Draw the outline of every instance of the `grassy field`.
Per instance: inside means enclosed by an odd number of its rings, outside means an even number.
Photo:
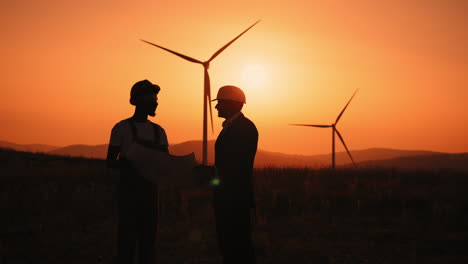
[[[350,169],[333,171],[325,169],[318,170],[283,168],[270,168],[255,171],[257,213],[254,237],[259,264],[279,263],[468,263],[468,253],[465,249],[468,242],[468,174],[448,170],[406,171],[387,169]],[[0,263],[112,263],[115,251],[116,211],[115,192],[119,174],[106,170],[103,160],[70,158],[1,150],[0,155],[1,174],[0,179]],[[215,238],[209,188],[192,189],[162,189],[160,193],[160,219],[158,243],[158,258],[161,263],[220,263]]]

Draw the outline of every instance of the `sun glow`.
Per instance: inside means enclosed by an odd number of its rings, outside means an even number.
[[[246,66],[242,72],[242,78],[243,86],[250,89],[259,89],[264,88],[268,78],[268,74],[263,65],[259,64],[250,64]]]

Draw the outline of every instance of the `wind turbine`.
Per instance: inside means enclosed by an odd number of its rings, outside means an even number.
[[[332,167],[334,170],[335,166],[335,133],[337,134],[346,150],[354,166],[355,166],[355,163],[353,158],[345,143],[343,138],[337,129],[336,126],[342,115],[357,92],[359,90],[357,89],[352,96],[341,112],[336,119],[336,121],[330,125],[323,125],[303,124],[291,124],[289,125],[298,126],[306,126],[310,127],[327,128],[332,128]]]
[[[210,80],[208,72],[210,62],[235,41],[245,33],[251,28],[261,21],[259,20],[256,22],[236,37],[214,53],[208,60],[203,62],[199,60],[190,57],[174,51],[163,47],[148,41],[142,39],[140,40],[144,42],[164,50],[169,52],[191,62],[196,63],[203,65],[204,69],[204,83],[203,106],[203,157],[202,164],[207,165],[207,119],[208,103],[209,107],[211,121],[212,131],[213,129],[213,121],[212,112],[211,101]]]

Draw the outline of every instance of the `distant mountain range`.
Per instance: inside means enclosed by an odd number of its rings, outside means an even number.
[[[363,150],[355,150],[351,151],[354,159],[359,166],[370,167],[389,167],[421,169],[425,168],[430,169],[441,168],[445,168],[468,171],[468,153],[452,154],[428,151],[422,151],[402,150],[382,148],[372,148]],[[294,155],[267,151],[259,149],[256,156],[255,167],[311,167],[313,168],[330,166],[331,160],[331,154],[313,155]],[[22,145],[4,141],[0,141],[0,148],[7,148],[20,151],[45,153],[49,154],[66,156],[105,159],[107,152],[107,144],[95,145],[72,145],[64,147],[59,147],[47,145],[37,144]],[[171,145],[169,148],[170,153],[174,155],[183,155],[194,152],[198,160],[201,160],[202,141],[188,141],[178,144]],[[348,156],[345,152],[336,152],[336,162],[337,166],[349,166],[351,162]],[[208,151],[209,163],[213,163],[214,155],[214,141],[208,141]]]
[[[376,160],[357,163],[359,167],[379,167],[407,169],[425,169],[429,170],[440,169],[450,169],[459,171],[463,171],[468,173],[468,153],[452,154],[444,153],[439,154],[420,155],[412,156],[406,156],[383,160]]]
[[[17,144],[5,141],[0,141],[0,147],[2,148],[13,149],[19,151],[32,152],[43,153],[47,153],[60,147],[55,146],[40,144],[24,144],[26,145]]]

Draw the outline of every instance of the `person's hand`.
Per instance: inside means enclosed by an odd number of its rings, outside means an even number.
[[[214,177],[215,175],[215,168],[214,166],[198,165],[199,166],[195,166],[194,169],[195,173],[198,175],[200,182],[201,185],[209,184]]]

